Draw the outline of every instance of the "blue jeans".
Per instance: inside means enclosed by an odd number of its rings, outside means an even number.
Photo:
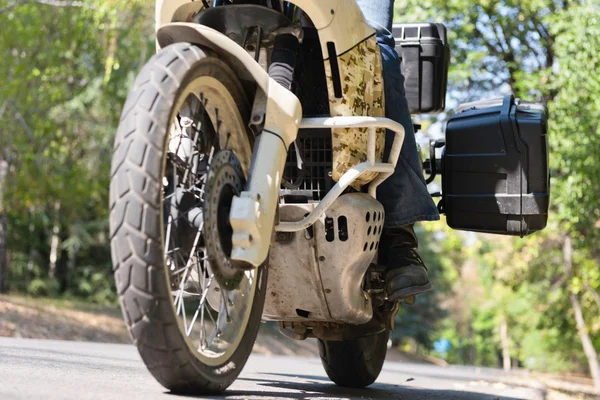
[[[430,221],[439,219],[438,211],[428,191],[422,172],[422,167],[418,153],[412,121],[405,94],[404,85],[404,78],[401,73],[399,57],[395,50],[395,42],[391,32],[394,10],[394,0],[356,0],[366,20],[377,32],[377,38],[382,57],[385,92],[385,112],[387,117],[401,124],[406,132],[405,139],[398,162],[393,175],[380,185],[377,192],[377,198],[383,205],[386,213],[385,228],[392,228],[412,224],[418,221]],[[386,137],[386,158],[390,150],[394,134],[388,130]]]

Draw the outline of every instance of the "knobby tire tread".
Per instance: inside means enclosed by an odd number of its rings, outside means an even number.
[[[124,106],[115,143],[111,174],[110,206],[111,246],[115,279],[122,310],[131,337],[148,369],[163,386],[177,393],[209,394],[221,392],[230,385],[240,372],[225,374],[219,379],[210,374],[191,351],[177,325],[177,321],[172,309],[172,299],[164,269],[164,257],[162,253],[162,235],[160,231],[162,177],[158,176],[162,168],[163,154],[166,144],[166,129],[180,85],[194,66],[208,56],[206,51],[189,43],[176,43],[164,49],[152,57],[138,76]],[[260,325],[248,323],[247,332],[240,344],[242,353],[249,353]],[[246,360],[242,359],[237,367],[241,370]],[[264,296],[257,296],[259,303],[264,303]]]

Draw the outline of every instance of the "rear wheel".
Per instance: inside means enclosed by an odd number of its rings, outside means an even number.
[[[257,334],[265,298],[267,271],[265,266],[249,271],[241,271],[233,267],[231,258],[231,228],[228,217],[232,199],[243,189],[250,165],[252,145],[247,129],[249,106],[239,81],[228,66],[208,51],[186,43],[177,43],[162,50],[151,59],[139,75],[128,97],[121,119],[113,156],[110,195],[111,247],[117,288],[123,313],[131,335],[148,369],[161,384],[174,392],[204,394],[223,391],[237,378],[250,354]]]
[[[386,330],[378,334],[351,340],[339,341],[333,341],[319,340],[318,344],[321,360],[328,377],[335,383],[340,386],[356,388],[362,388],[368,386],[374,382],[380,374],[387,352],[387,346],[390,330]]]

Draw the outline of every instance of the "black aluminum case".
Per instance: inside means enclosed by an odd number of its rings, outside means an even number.
[[[416,114],[433,114],[443,112],[445,107],[445,102],[450,54],[446,28],[443,24],[428,23],[393,24],[393,34],[396,44],[395,48],[402,60],[401,70],[405,80],[404,84],[410,111]]]
[[[547,133],[547,112],[543,105],[516,100],[511,95],[501,98],[481,101],[462,105],[448,121],[446,132],[446,146],[443,159],[442,192],[442,211],[446,213],[448,225],[454,229],[511,235],[523,236],[542,229],[546,226],[549,204],[549,179]]]

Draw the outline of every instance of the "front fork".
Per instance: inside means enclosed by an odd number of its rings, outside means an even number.
[[[282,177],[289,147],[295,141],[298,130],[297,123],[287,127],[283,124],[275,124],[279,118],[275,116],[269,116],[269,106],[267,106],[266,119],[265,125],[257,139],[246,191],[242,192],[239,197],[234,197],[230,215],[230,222],[233,230],[232,241],[233,247],[231,257],[241,269],[248,269],[262,265],[266,260],[271,242],[277,208],[279,204],[279,194]],[[301,109],[298,103],[296,112],[300,113]],[[293,114],[287,114],[282,120]]]
[[[299,120],[302,113],[299,99],[290,92],[298,47],[298,38],[289,33],[277,36],[271,56],[269,71],[270,80],[268,94],[265,99],[264,92],[258,91],[255,100],[250,125],[260,132],[257,138],[246,190],[233,200],[230,216],[230,222],[233,229],[232,241],[233,247],[231,257],[239,268],[250,269],[264,263],[268,255],[279,199],[279,192],[289,146],[296,140]],[[282,96],[287,96],[291,99],[287,102]]]

